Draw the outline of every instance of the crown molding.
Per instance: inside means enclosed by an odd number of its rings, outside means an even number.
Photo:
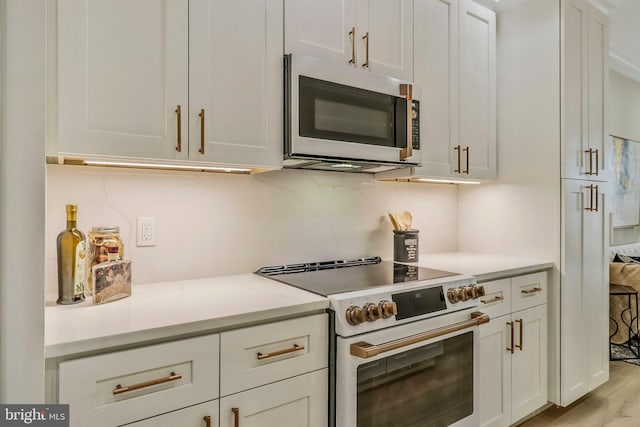
[[[640,60],[631,57],[616,49],[615,47],[611,46],[609,52],[609,64],[610,68],[628,77],[640,82]]]
[[[591,3],[596,7],[603,11],[604,13],[608,15],[616,6],[613,0],[591,0]]]

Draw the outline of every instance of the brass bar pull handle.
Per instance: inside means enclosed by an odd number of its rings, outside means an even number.
[[[497,296],[493,298],[488,300],[481,300],[479,301],[483,304],[488,304],[504,300],[504,297],[500,296]]]
[[[479,312],[471,313],[472,319],[456,323],[429,331],[424,332],[414,335],[375,345],[362,341],[351,344],[350,349],[350,354],[363,359],[370,358],[380,354],[435,338],[451,333],[490,322],[489,316]]]
[[[177,141],[176,150],[177,152],[181,152],[181,105],[178,104],[176,109],[175,111],[177,115]]]
[[[598,176],[599,170],[599,151],[600,150],[597,149],[593,150],[595,153],[596,160],[595,163],[596,168],[595,169],[595,175]]]
[[[168,377],[161,378],[139,383],[129,386],[124,387],[119,384],[117,384],[115,389],[112,391],[114,395],[136,390],[164,383],[179,380],[183,376],[172,371]]]
[[[517,323],[519,323],[520,343],[519,345],[515,345],[515,347],[519,348],[521,352],[523,349],[523,319],[519,319],[514,321]]]
[[[595,212],[598,212],[599,210],[599,197],[598,195],[599,191],[599,187],[600,186],[596,185],[592,187],[594,187],[595,195]]]
[[[470,150],[469,146],[466,146],[466,148],[462,150],[466,152],[466,168],[464,172],[463,173],[468,175],[469,173],[469,154]]]
[[[589,207],[586,207],[585,210],[589,211],[593,211],[593,187],[594,186],[590,185],[586,187],[589,191]]]
[[[588,149],[583,152],[589,155],[589,171],[584,173],[587,175],[592,175],[593,168],[592,157],[593,151],[592,149]]]
[[[513,322],[506,322],[506,324],[510,326],[510,337],[511,347],[507,347],[506,350],[511,352],[513,355],[514,351],[514,331]]]
[[[239,408],[235,407],[232,407],[231,409],[234,415],[234,427],[239,427]]]
[[[400,161],[403,161],[412,156],[413,145],[412,130],[413,119],[412,112],[413,114],[412,101],[412,84],[400,84],[400,95],[405,97],[407,105],[406,109],[407,123],[407,130],[406,147],[400,150]]]
[[[204,416],[203,419],[205,423],[205,427],[211,427],[211,417],[207,415],[208,416]]]
[[[257,360],[261,360],[281,355],[303,350],[305,349],[305,346],[294,344],[293,347],[264,354],[259,352],[257,354]]]
[[[351,59],[349,60],[349,64],[355,64],[356,60],[355,51],[355,27],[352,27],[351,31],[348,33],[350,37],[351,41],[351,45],[352,51]]]
[[[453,173],[461,173],[461,147],[462,146],[458,145],[453,148],[457,151],[457,169],[453,171],[455,172]]]
[[[542,290],[542,288],[538,287],[534,287],[534,288],[527,290],[521,290],[521,293],[527,295],[525,294],[530,294],[543,291]]]
[[[205,152],[205,110],[202,108],[199,114],[201,125],[200,146],[199,150],[198,150],[200,154],[204,154]]]
[[[369,66],[369,32],[366,32],[364,36],[362,38],[365,42],[365,61],[362,65],[363,68],[368,68]]]

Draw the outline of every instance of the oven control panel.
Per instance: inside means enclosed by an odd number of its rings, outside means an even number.
[[[458,280],[444,279],[438,283],[428,285],[418,281],[411,284],[407,283],[403,286],[371,294],[364,293],[354,293],[334,295],[329,297],[332,308],[336,313],[336,332],[342,336],[349,336],[418,320],[439,316],[458,311],[479,307],[479,298],[485,294],[483,285],[476,283],[475,278],[467,276]]]
[[[470,285],[447,289],[447,300],[452,304],[454,304],[471,299],[475,299],[481,297],[485,295],[484,287],[480,283],[475,285]]]

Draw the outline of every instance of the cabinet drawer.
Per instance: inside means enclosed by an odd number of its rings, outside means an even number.
[[[127,427],[174,427],[178,426],[183,427],[210,427],[219,425],[218,418],[219,402],[218,399],[208,402],[154,417],[130,424],[127,424]]]
[[[221,369],[220,386],[221,396],[223,396],[322,368],[327,367],[328,355],[328,322],[326,313],[312,316],[250,327],[227,332],[221,334]]]
[[[481,283],[484,287],[485,295],[480,298],[480,303],[479,310],[488,315],[493,319],[503,315],[508,314],[511,310],[511,280],[507,278],[508,279],[503,279]]]
[[[513,277],[511,280],[512,304],[512,312],[513,312],[547,303],[547,272],[539,272],[526,275]]]
[[[188,339],[63,362],[59,366],[59,403],[69,403],[71,426],[113,426],[139,420],[178,409],[218,397],[219,335],[211,335]]]

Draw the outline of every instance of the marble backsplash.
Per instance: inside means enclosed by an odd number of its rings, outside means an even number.
[[[386,211],[412,210],[414,217],[414,227],[420,230],[420,251],[424,253],[457,250],[457,189],[455,185],[419,184],[375,181],[370,175],[311,171],[285,170],[252,175],[230,175],[226,174],[47,165],[46,264],[46,292],[56,292],[56,236],[65,226],[65,203],[78,204],[78,228],[86,232],[93,226],[106,225],[119,226],[125,249],[125,258],[132,260],[133,284],[252,272],[260,266],[377,255],[392,258],[392,230]],[[156,247],[136,247],[136,217],[154,217],[156,225]]]

